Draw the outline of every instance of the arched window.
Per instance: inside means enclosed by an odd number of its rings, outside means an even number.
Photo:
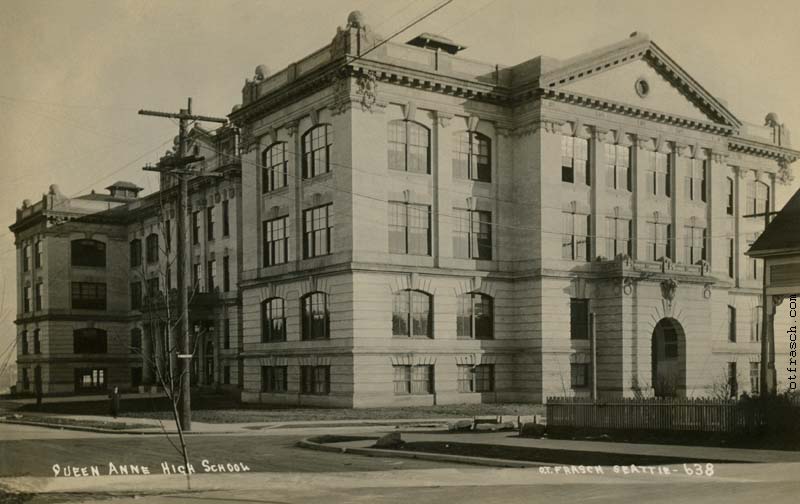
[[[303,178],[311,178],[330,171],[330,149],[333,140],[329,125],[325,124],[321,124],[310,129],[302,136],[302,157]]]
[[[262,193],[268,192],[287,186],[287,170],[288,162],[286,156],[286,142],[276,142],[266,148],[262,153],[261,161],[262,169]]]
[[[107,334],[105,330],[94,328],[85,328],[73,330],[73,350],[75,354],[98,354],[107,352]]]
[[[306,295],[301,298],[301,307],[302,339],[306,340],[321,339],[326,339],[330,338],[330,319],[328,299],[327,293],[319,292],[313,292]]]
[[[271,298],[262,302],[261,307],[262,327],[261,342],[271,342],[286,341],[286,331],[285,304],[283,298]]]
[[[392,332],[393,336],[410,337],[433,337],[433,296],[421,291],[411,290],[404,290],[394,294],[393,305]]]
[[[453,173],[456,178],[476,180],[486,182],[491,182],[491,140],[486,136],[476,132],[463,131],[454,133],[453,142]]]
[[[89,239],[79,239],[71,241],[71,262],[72,266],[90,267],[106,267],[106,244],[100,241]]]
[[[153,263],[158,261],[159,251],[159,238],[157,234],[153,233],[148,235],[146,239],[146,261],[149,263]]]
[[[478,293],[467,293],[460,296],[458,300],[457,329],[457,338],[488,339],[493,339],[493,298],[487,295]]]
[[[388,123],[388,165],[390,169],[420,173],[430,173],[430,131],[424,126],[415,122],[404,120],[396,120]]]

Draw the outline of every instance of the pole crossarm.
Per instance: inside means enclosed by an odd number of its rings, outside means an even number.
[[[195,120],[209,122],[215,122],[225,124],[228,122],[228,118],[215,117],[211,116],[195,115],[187,112],[173,113],[141,109],[138,112],[139,115],[144,115],[179,119],[184,120]]]

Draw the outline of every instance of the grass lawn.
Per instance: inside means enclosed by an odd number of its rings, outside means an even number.
[[[198,395],[192,397],[192,419],[200,422],[217,423],[273,422],[356,420],[364,419],[381,420],[418,418],[422,419],[449,418],[468,418],[485,415],[545,415],[544,405],[526,403],[445,405],[417,407],[393,407],[360,409],[296,407],[259,404],[244,404],[231,397],[220,395]],[[27,405],[19,409],[19,413],[30,414],[43,413],[84,415],[109,415],[108,400],[78,402],[48,403],[46,399],[38,410],[35,405]],[[170,402],[165,398],[126,398],[121,401],[120,417],[150,418],[172,420]]]
[[[661,465],[685,463],[724,463],[727,461],[705,459],[699,460],[678,457],[595,452],[536,448],[518,446],[447,442],[410,442],[402,445],[398,450],[492,458],[537,462],[549,464],[616,465]]]
[[[407,419],[412,418],[466,418],[482,415],[544,415],[544,406],[534,404],[483,404],[481,405],[447,405],[420,407],[395,407],[360,409],[322,408],[298,408],[276,407],[268,408],[261,404],[259,408],[207,409],[193,408],[192,417],[194,421],[213,423],[278,422],[356,420],[364,419],[373,420]],[[171,418],[167,411],[161,412],[147,412],[123,413],[124,416],[151,418]]]

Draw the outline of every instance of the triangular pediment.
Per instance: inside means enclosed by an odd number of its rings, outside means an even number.
[[[737,129],[741,124],[722,102],[711,95],[657,46],[644,36],[637,35],[625,41],[564,62],[561,66],[542,76],[540,80],[541,86],[548,91],[598,99],[613,104],[649,111],[659,112],[671,116]]]

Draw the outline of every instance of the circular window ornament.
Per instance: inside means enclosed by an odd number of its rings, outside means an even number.
[[[636,93],[642,98],[644,98],[648,96],[650,92],[650,86],[648,81],[644,78],[640,78],[636,80],[634,85]]]

